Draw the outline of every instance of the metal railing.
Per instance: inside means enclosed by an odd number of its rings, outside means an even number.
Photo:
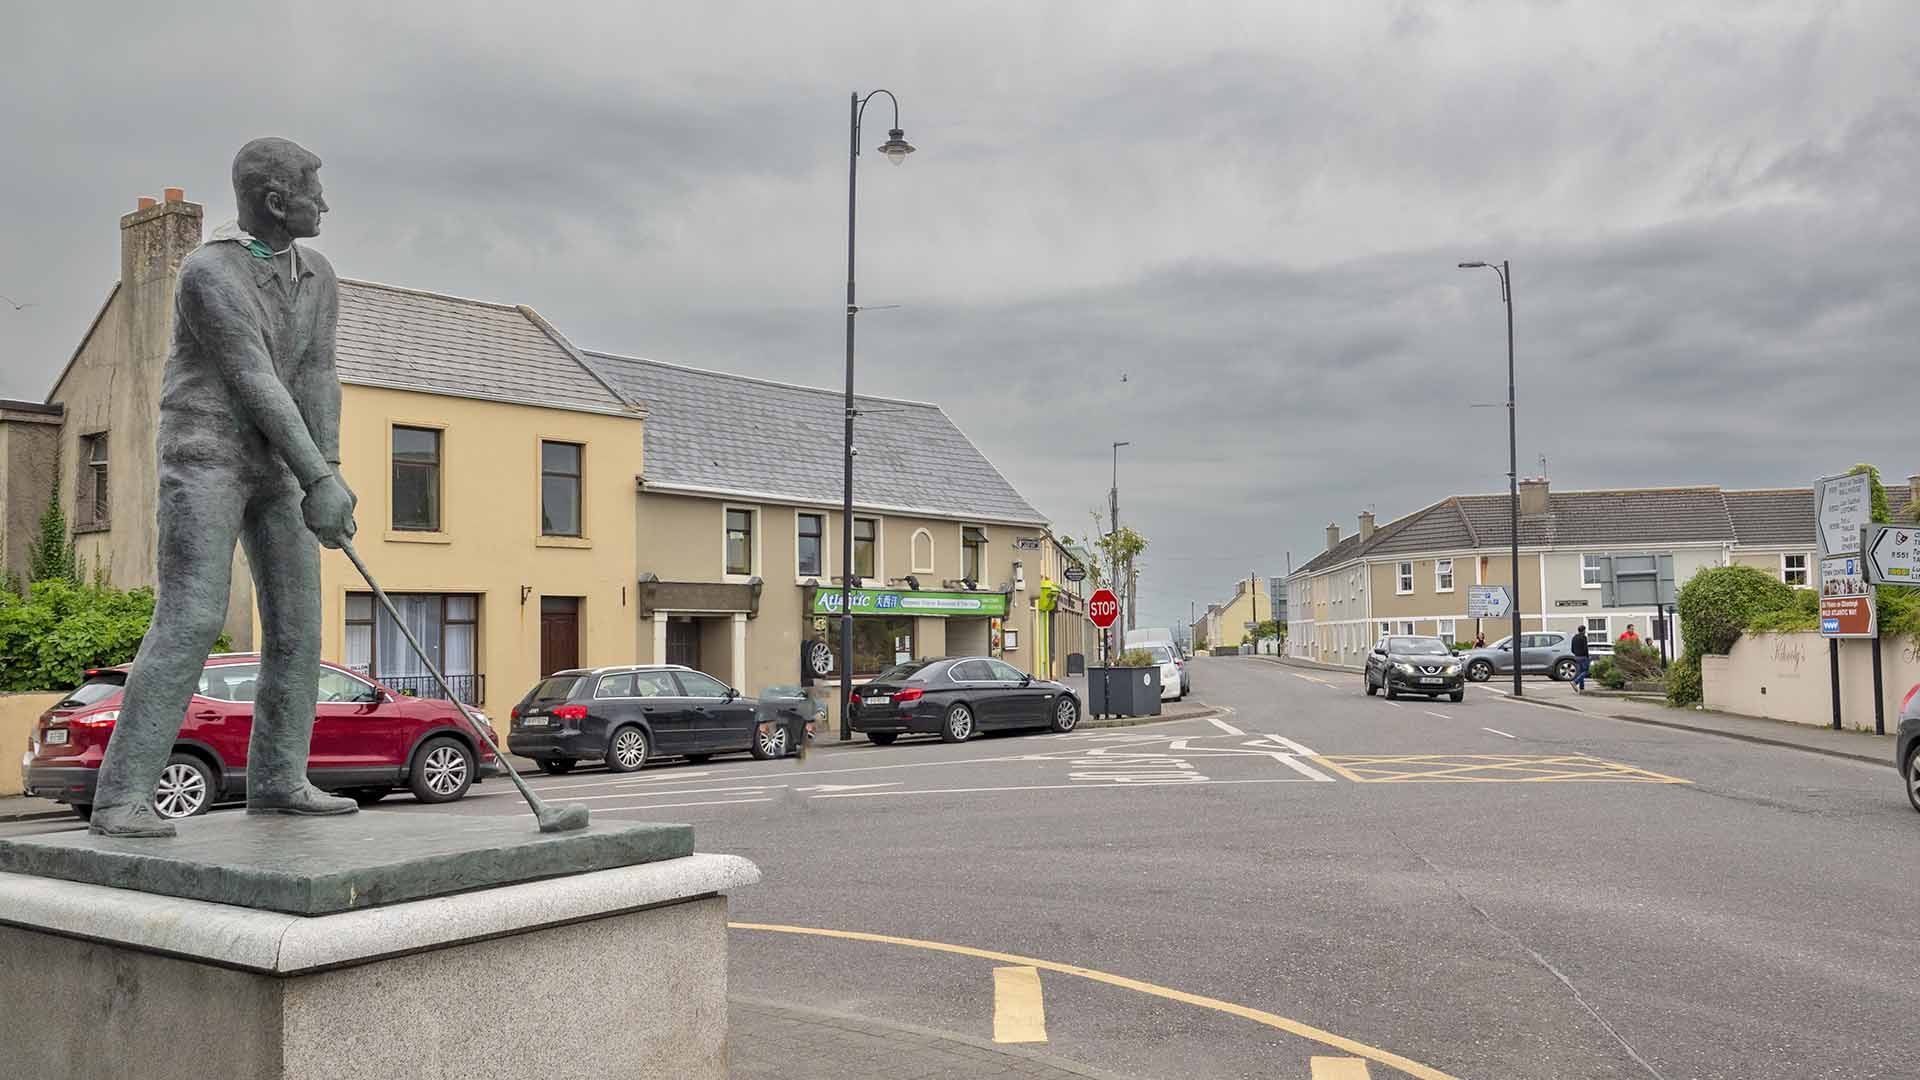
[[[378,680],[388,687],[406,696],[434,698],[439,696],[440,692],[431,675],[414,675],[410,676],[377,676]],[[460,704],[477,706],[485,700],[485,676],[481,674],[450,674],[445,677]]]

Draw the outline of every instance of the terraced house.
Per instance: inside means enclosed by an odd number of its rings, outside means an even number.
[[[336,364],[342,385],[340,469],[359,499],[357,544],[408,623],[467,702],[502,712],[547,672],[580,665],[667,662],[693,666],[745,691],[836,678],[843,662],[864,678],[906,658],[989,652],[1028,670],[1057,670],[1066,650],[1083,651],[1076,600],[1050,587],[1075,557],[1053,539],[1044,520],[937,404],[863,396],[853,526],[854,656],[838,657],[836,619],[845,564],[840,516],[843,398],[836,392],[579,349],[532,308],[342,279]],[[28,535],[58,481],[80,555],[121,587],[154,582],[154,433],[179,263],[202,239],[202,209],[173,188],[121,218],[122,272],[95,318],[43,402],[0,402],[0,511],[11,535]],[[433,693],[431,679],[340,552],[323,554],[324,654],[406,692]],[[255,641],[257,621],[245,555],[236,555],[226,630],[240,649]],[[0,550],[8,568],[24,569],[23,544]]]
[[[1682,583],[1702,566],[1753,565],[1796,587],[1810,587],[1817,568],[1812,489],[1723,490],[1716,486],[1553,492],[1545,478],[1520,483],[1519,605],[1523,630],[1587,628],[1590,636],[1611,642],[1632,625],[1637,635],[1652,642],[1665,630],[1676,648],[1679,628],[1664,626],[1652,608],[1606,606],[1614,584],[1629,575],[1646,574]],[[1507,619],[1476,623],[1468,614],[1469,585],[1512,585],[1510,498],[1503,494],[1452,496],[1382,525],[1362,512],[1356,533],[1344,536],[1336,523],[1327,527],[1327,548],[1288,578],[1289,654],[1339,664],[1358,664],[1375,639],[1389,633],[1435,635],[1449,641],[1470,641],[1482,630],[1490,643],[1508,635]],[[1920,495],[1920,475],[1901,488],[1888,487],[1889,505],[1897,513]]]

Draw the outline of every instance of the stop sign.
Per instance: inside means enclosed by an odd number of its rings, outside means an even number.
[[[1092,595],[1088,602],[1089,619],[1099,628],[1104,629],[1111,627],[1118,617],[1119,607],[1115,594],[1107,588],[1100,588]]]

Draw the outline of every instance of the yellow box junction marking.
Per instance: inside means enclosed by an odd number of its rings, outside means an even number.
[[[729,929],[800,935],[906,947],[970,957],[1080,977],[1085,979],[1239,1017],[1393,1068],[1418,1080],[1459,1080],[1450,1074],[1383,1049],[1377,1048],[1314,1026],[1259,1009],[1075,965],[966,946],[863,932],[757,923],[728,922]]]
[[[1347,1057],[1314,1056],[1310,1059],[1311,1073],[1311,1080],[1370,1080],[1370,1074],[1366,1062],[1362,1059]]]
[[[1409,783],[1432,782],[1477,783],[1562,782],[1631,782],[1688,785],[1688,780],[1578,754],[1557,756],[1527,755],[1419,754],[1415,755],[1366,755],[1316,756],[1313,760],[1347,779],[1359,783]]]
[[[1032,966],[1003,966],[994,969],[995,1001],[993,1042],[998,1043],[1034,1043],[1047,1041],[1042,990],[1038,969]]]

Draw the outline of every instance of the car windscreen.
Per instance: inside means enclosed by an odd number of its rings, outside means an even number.
[[[530,697],[532,701],[553,700],[563,700],[570,697],[581,682],[581,676],[555,676],[546,679],[541,682]]]
[[[1164,645],[1149,646],[1148,650],[1154,662],[1162,665],[1173,662],[1174,656],[1172,649]]]
[[[113,671],[101,671],[93,674],[64,698],[56,707],[63,708],[83,707],[105,700],[120,692],[124,685],[126,677],[125,672]]]
[[[1450,651],[1440,639],[1421,637],[1394,637],[1389,639],[1389,653],[1399,655],[1447,655]]]
[[[929,665],[924,660],[894,665],[871,680],[878,683],[897,683],[915,681],[921,681],[922,674]]]

